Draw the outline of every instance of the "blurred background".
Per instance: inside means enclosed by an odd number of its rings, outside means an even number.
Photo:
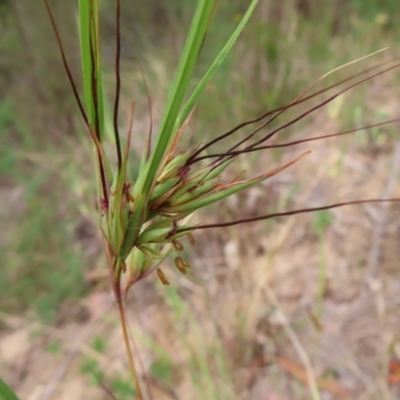
[[[400,205],[381,204],[346,207],[324,212],[289,217],[237,227],[198,232],[194,246],[185,245],[185,254],[192,267],[189,276],[182,277],[167,259],[164,270],[172,284],[166,289],[153,275],[133,287],[127,304],[131,328],[154,399],[247,399],[251,400],[344,399],[400,399],[400,327]],[[95,189],[90,142],[82,125],[43,3],[37,0],[0,0],[0,311],[0,374],[23,399],[109,399],[105,386],[120,400],[134,398],[116,311],[113,306],[105,260],[95,222]],[[326,72],[388,46],[388,50],[329,75],[317,88],[322,88],[398,55],[400,13],[397,0],[260,0],[257,10],[229,56],[199,102],[182,146],[207,140],[265,112],[292,101]],[[219,222],[354,199],[400,197],[398,173],[400,166],[399,122],[345,136],[242,157],[227,174],[233,178],[244,170],[247,178],[275,167],[309,149],[313,154],[270,180],[194,217],[196,222]],[[156,129],[196,2],[149,0],[145,2],[122,0],[122,103],[119,123],[125,129],[131,100],[137,101],[131,169],[146,140],[150,122],[147,95],[140,68],[144,70],[154,113],[153,124]],[[399,118],[400,72],[394,69],[352,90],[278,134],[272,143],[297,140]],[[249,2],[242,0],[220,1],[201,54],[196,76],[200,77],[233,31]],[[53,0],[51,4],[77,85],[81,86],[76,2]],[[114,1],[103,0],[100,7],[105,79],[111,102],[114,89]],[[273,124],[275,128],[327,97],[323,94],[309,104],[286,112]],[[244,135],[245,131],[219,145],[222,150]]]

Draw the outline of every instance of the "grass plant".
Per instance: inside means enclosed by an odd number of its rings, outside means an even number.
[[[134,358],[128,329],[124,302],[129,291],[136,283],[155,272],[164,286],[170,284],[161,264],[168,254],[182,252],[186,243],[195,244],[194,231],[225,227],[316,211],[324,211],[338,207],[368,203],[399,201],[399,199],[370,199],[343,201],[333,204],[274,213],[220,223],[193,224],[190,219],[193,213],[258,184],[301,161],[310,151],[300,152],[296,157],[253,178],[244,179],[240,176],[227,181],[224,177],[226,170],[244,154],[263,152],[272,149],[283,149],[310,141],[326,139],[375,128],[398,120],[390,120],[350,129],[333,134],[267,144],[268,140],[276,139],[278,133],[292,126],[354,88],[400,66],[395,60],[385,61],[322,89],[315,88],[329,75],[324,76],[292,101],[238,125],[225,133],[214,136],[204,143],[197,143],[182,150],[177,150],[196,110],[196,106],[216,72],[226,58],[254,11],[258,1],[252,0],[228,40],[199,81],[194,80],[194,69],[208,36],[218,1],[212,0],[198,0],[186,40],[155,137],[150,129],[141,158],[133,158],[130,149],[135,117],[135,104],[132,103],[126,136],[120,133],[121,74],[120,70],[121,48],[121,5],[119,0],[115,2],[116,39],[115,44],[115,90],[112,108],[112,134],[108,133],[106,89],[104,85],[99,28],[99,0],[79,0],[79,24],[84,100],[82,100],[70,68],[60,35],[48,1],[44,0],[55,32],[64,66],[83,120],[93,145],[93,157],[96,174],[98,221],[108,262],[110,280],[118,307],[129,365],[138,398],[144,400],[145,394]],[[198,370],[202,380],[198,382],[199,396],[217,400],[222,394],[212,378],[204,353],[196,357],[197,362],[191,371],[194,377]],[[301,111],[287,122],[278,124],[278,118],[288,110],[297,110],[316,98],[318,103]],[[191,266],[180,254],[175,259],[175,266],[184,275]],[[324,265],[321,263],[319,286],[319,313],[325,281]],[[221,151],[225,139],[230,138],[245,128],[250,130]],[[322,242],[327,221],[321,219],[314,227]],[[225,355],[221,355],[217,369],[223,376],[228,374],[224,361]],[[318,391],[311,381],[312,399],[319,398]],[[176,302],[177,294],[170,288],[170,302]],[[6,400],[11,399],[4,388],[3,396]],[[138,170],[137,176],[129,176],[132,170]],[[109,150],[110,136],[113,153]],[[185,306],[181,301],[175,308]]]
[[[349,204],[357,204],[361,201],[344,202],[333,205],[279,213],[224,223],[193,226],[186,220],[191,214],[200,209],[259,183],[297,162],[310,152],[305,152],[286,164],[251,179],[222,183],[221,176],[225,169],[241,154],[297,144],[293,143],[265,146],[265,142],[281,130],[293,124],[355,86],[384,72],[380,70],[342,89],[287,123],[280,126],[257,140],[252,140],[258,132],[267,126],[285,110],[316,95],[307,95],[312,87],[287,106],[269,112],[254,120],[246,122],[204,144],[189,148],[176,155],[176,148],[201,94],[229,52],[258,2],[253,0],[234,32],[192,93],[187,95],[197,58],[202,48],[217,2],[212,0],[198,1],[178,66],[166,103],[154,145],[150,130],[147,147],[141,160],[129,160],[129,153],[134,115],[134,104],[132,108],[126,142],[123,147],[119,127],[119,108],[121,84],[120,67],[121,42],[120,37],[120,2],[116,1],[115,96],[113,108],[113,127],[117,165],[114,169],[104,147],[104,108],[98,10],[98,2],[81,0],[79,4],[82,70],[86,104],[86,108],[81,100],[69,67],[59,34],[47,2],[46,3],[59,44],[64,64],[83,118],[87,126],[94,145],[101,226],[115,296],[119,309],[129,363],[139,398],[143,397],[132,353],[123,303],[123,299],[135,282],[156,271],[163,284],[168,285],[169,281],[159,266],[160,262],[171,248],[178,252],[184,248],[180,240],[183,236],[188,236],[190,242],[194,243],[192,231],[244,223],[317,210],[324,210]],[[212,153],[213,145],[231,135],[243,127],[261,121],[259,126],[233,146],[221,153]],[[140,163],[139,174],[134,184],[127,175],[128,162]],[[180,255],[175,258],[175,266],[184,274],[189,266]],[[365,200],[375,202],[379,200]]]

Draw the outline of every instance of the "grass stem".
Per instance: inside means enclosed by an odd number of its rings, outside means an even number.
[[[120,316],[120,320],[123,333],[126,352],[128,358],[129,366],[135,385],[137,391],[138,399],[140,400],[144,400],[144,399],[134,362],[132,350],[129,338],[125,312],[121,297],[120,296],[117,300],[118,307]]]

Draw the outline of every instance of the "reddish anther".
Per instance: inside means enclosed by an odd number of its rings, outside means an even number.
[[[101,209],[104,211],[107,211],[109,206],[108,200],[104,198],[101,198],[99,202],[100,202]]]
[[[180,167],[178,170],[178,172],[180,176],[181,180],[183,184],[186,184],[186,175],[189,173],[190,169],[189,167]]]
[[[184,168],[179,168],[179,174],[181,178],[182,183],[185,184],[186,182],[186,176],[184,170]]]

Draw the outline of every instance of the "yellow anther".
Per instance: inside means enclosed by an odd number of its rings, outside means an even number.
[[[160,268],[157,268],[157,274],[159,278],[163,285],[169,285],[170,283],[165,276],[163,272]]]

